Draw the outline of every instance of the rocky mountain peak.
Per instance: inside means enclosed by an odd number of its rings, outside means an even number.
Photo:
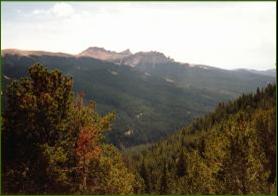
[[[80,53],[78,56],[83,56],[92,57],[97,59],[109,61],[113,61],[117,60],[132,54],[128,49],[118,53],[118,52],[107,50],[103,48],[99,47],[89,47],[89,48]]]
[[[127,55],[132,55],[131,51],[128,49],[125,50],[119,53]]]
[[[138,52],[133,55],[128,56],[128,57],[123,60],[122,64],[130,65],[131,66],[135,66],[140,64],[151,65],[162,64],[167,63],[175,61],[174,60],[170,58],[165,56],[163,53],[155,51],[151,51],[147,52]]]

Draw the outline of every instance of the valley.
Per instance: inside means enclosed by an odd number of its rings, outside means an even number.
[[[220,102],[226,102],[237,97],[243,93],[253,92],[258,87],[262,87],[275,81],[275,77],[241,70],[226,70],[204,65],[192,65],[188,63],[179,63],[159,52],[140,52],[133,54],[128,50],[119,53],[95,47],[91,47],[77,55],[73,55],[62,53],[55,53],[40,51],[25,51],[13,49],[2,50],[3,68],[3,80],[4,86],[12,80],[25,76],[29,66],[35,63],[40,63],[45,65],[49,69],[57,69],[72,77],[74,81],[73,88],[76,93],[81,92],[85,93],[85,99],[97,101],[97,111],[103,114],[109,111],[116,111],[116,120],[113,126],[113,130],[107,134],[107,141],[114,144],[120,148],[124,148],[141,144],[152,143],[174,132],[197,117],[205,115],[209,112]]]

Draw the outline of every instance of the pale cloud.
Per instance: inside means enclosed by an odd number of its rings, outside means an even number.
[[[276,11],[275,2],[246,2],[242,3],[230,2],[167,2],[160,3],[154,2],[150,3],[146,2],[94,2],[64,3],[49,4],[52,6],[35,6],[31,11],[31,16],[26,16],[25,20],[10,20],[4,17],[3,23],[2,44],[5,48],[17,48],[35,50],[61,51],[76,54],[90,46],[98,46],[113,50],[120,51],[130,47],[132,52],[155,50],[163,52],[180,62],[199,63],[225,68],[249,68],[264,69],[274,67],[276,60]],[[19,7],[24,12],[25,7]],[[5,17],[5,9],[2,10]]]
[[[45,14],[49,13],[49,12],[45,10],[43,10],[39,9],[41,10],[37,9],[35,10],[33,10],[32,13],[34,15]]]
[[[53,5],[54,6],[49,9],[36,9],[32,11],[32,14],[35,15],[45,15],[59,17],[67,17],[73,15],[75,11],[73,7],[70,4],[62,2],[63,3],[57,3]]]
[[[16,10],[17,14],[22,14],[22,10],[18,9]]]
[[[72,6],[70,4],[66,3],[56,3],[51,10],[51,12],[53,12],[56,16],[61,17],[66,17],[71,15],[74,14],[74,10]]]

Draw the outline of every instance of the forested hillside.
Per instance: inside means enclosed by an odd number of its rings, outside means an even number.
[[[112,122],[116,120],[117,113],[110,113],[100,116],[96,111],[96,106],[95,102],[84,100],[84,93],[73,93],[72,89],[73,81],[71,77],[67,76],[56,70],[49,71],[41,65],[35,64],[28,69],[28,76],[11,82],[5,92],[5,109],[3,115],[2,140],[2,154],[3,166],[2,181],[3,193],[14,194],[139,194],[244,194],[273,193],[276,180],[275,162],[276,148],[275,138],[276,124],[276,85],[269,84],[265,89],[257,89],[256,94],[244,94],[236,100],[225,104],[220,102],[214,112],[196,120],[181,130],[153,145],[142,146],[122,152],[106,142],[104,133],[111,130]]]
[[[276,85],[268,85],[265,89],[257,89],[256,94],[244,94],[236,100],[225,104],[220,102],[214,112],[196,120],[172,136],[150,147],[143,147],[131,149],[126,152],[126,161],[130,168],[141,176],[144,181],[144,189],[145,193],[163,194],[246,194],[273,193],[276,180],[275,160],[276,152],[276,144],[275,140],[276,132]]]
[[[108,142],[115,144],[119,147],[126,147],[153,142],[172,133],[191,121],[193,118],[204,115],[210,111],[216,106],[218,102],[230,100],[240,95],[241,93],[254,91],[258,87],[265,86],[267,83],[275,81],[275,77],[266,76],[250,73],[244,73],[218,69],[210,67],[196,66],[192,67],[187,64],[178,63],[171,61],[165,64],[157,64],[156,56],[160,54],[159,59],[164,56],[159,53],[138,53],[130,60],[134,61],[140,57],[141,61],[134,67],[124,65],[120,65],[88,57],[38,51],[2,50],[3,66],[3,78],[4,86],[13,80],[21,77],[26,76],[28,68],[32,63],[43,63],[47,68],[52,69],[56,68],[62,71],[63,74],[70,75],[73,79],[73,90],[76,92],[84,92],[84,99],[87,101],[92,99],[97,102],[96,110],[101,114],[113,111],[117,113],[116,120],[113,127],[113,131],[106,133]],[[152,61],[152,59],[156,60],[156,65],[150,64],[141,64]]]

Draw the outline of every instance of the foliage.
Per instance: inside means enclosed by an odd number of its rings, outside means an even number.
[[[91,162],[90,171],[91,179],[94,179],[93,184],[96,184],[96,186],[94,185],[89,192],[95,194],[131,194],[134,192],[133,187],[135,184],[135,177],[125,166],[124,162],[122,161],[121,154],[111,145],[104,145],[102,148],[104,149],[100,156],[100,158],[95,161]]]
[[[47,69],[37,64],[30,67],[29,72],[29,77],[12,82],[7,89],[7,104],[4,116],[3,134],[4,188],[4,193],[21,193],[25,194],[44,193],[110,193],[133,193],[133,185],[135,185],[135,176],[129,172],[123,163],[117,150],[110,147],[103,146],[104,137],[103,136],[104,131],[111,129],[111,122],[115,117],[114,113],[110,113],[104,116],[100,116],[95,110],[95,102],[84,103],[82,92],[74,98],[71,90],[72,86],[72,82],[71,78],[64,76],[57,70],[49,72]],[[95,171],[103,171],[101,174]]]
[[[47,184],[50,180],[54,184],[50,186],[55,186],[55,180],[52,179],[53,175],[48,175],[48,165],[54,160],[60,162],[66,160],[66,158],[58,154],[63,153],[63,149],[59,148],[57,145],[67,134],[69,114],[71,105],[72,95],[71,89],[72,85],[72,79],[63,75],[57,71],[48,72],[43,66],[35,65],[29,68],[29,74],[30,78],[23,78],[18,81],[12,82],[7,91],[7,107],[4,116],[3,132],[4,166],[4,171],[6,179],[15,179],[16,183],[10,183],[6,186],[11,186],[10,190],[20,192],[42,192],[49,188]],[[44,154],[50,154],[55,148],[54,158],[50,159]]]
[[[275,140],[276,122],[275,124],[276,115],[275,111],[276,105],[276,101],[275,94],[276,86],[270,84],[263,90],[258,89],[255,94],[243,95],[236,100],[225,104],[221,102],[213,113],[197,119],[189,125],[165,140],[139,151],[126,151],[134,170],[138,172],[144,180],[145,187],[150,187],[149,193],[160,194],[257,194],[266,194],[273,193],[276,179],[275,159],[276,147]]]

